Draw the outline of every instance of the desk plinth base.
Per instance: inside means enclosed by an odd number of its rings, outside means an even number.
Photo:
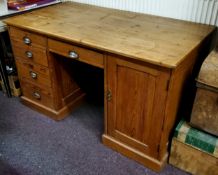
[[[81,104],[84,99],[85,95],[85,93],[83,93],[72,101],[62,108],[58,110],[56,110],[49,108],[34,101],[25,97],[26,96],[21,96],[21,102],[26,105],[32,109],[42,113],[46,115],[55,120],[61,120],[65,118],[74,108]]]
[[[102,138],[103,140],[103,144],[124,155],[136,161],[153,170],[157,172],[160,172],[166,163],[167,162],[168,154],[167,152],[161,161],[160,161],[148,156],[141,152],[136,150],[137,149],[132,148],[127,145],[126,145],[121,142],[114,139],[114,138],[107,135],[103,134]]]

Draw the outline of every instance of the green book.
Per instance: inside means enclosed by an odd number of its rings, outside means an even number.
[[[218,137],[216,137],[214,136],[199,130],[192,127],[185,121],[183,120],[181,120],[177,126],[174,133],[174,137],[178,138],[176,139],[182,142],[192,146],[200,150],[208,153],[218,158]]]

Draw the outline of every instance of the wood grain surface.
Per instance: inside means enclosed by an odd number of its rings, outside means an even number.
[[[30,62],[39,64],[44,66],[48,66],[47,54],[46,49],[42,49],[42,48],[36,46],[22,45],[22,42],[15,40],[11,39],[12,46],[14,55],[17,60],[23,60],[28,61]],[[28,52],[32,53],[32,57],[30,59],[27,55],[27,51]]]
[[[71,44],[67,44],[62,42],[50,39],[48,39],[48,47],[49,51],[57,54],[62,55],[66,57],[70,57],[69,54],[69,52],[75,52],[78,56],[78,58],[70,58],[75,60],[79,61],[92,65],[102,68],[104,67],[104,61],[103,54],[90,50],[75,46]]]
[[[6,19],[5,22],[10,25],[29,30],[59,39],[72,42],[86,46],[95,48],[99,50],[117,54],[163,66],[171,68],[175,67],[185,58],[186,54],[190,52],[199,45],[204,37],[213,31],[214,27],[171,19],[124,11],[113,10],[111,9],[76,3],[67,2],[31,12],[29,13]]]
[[[21,47],[25,47],[29,46],[29,47],[33,46],[34,47],[38,47],[43,48],[43,49],[47,47],[47,41],[46,37],[45,37],[31,33],[31,32],[24,31],[19,29],[15,27],[10,27],[9,34],[10,32],[10,38],[15,42],[19,43],[20,48]],[[26,37],[30,39],[30,44],[28,44],[28,45],[24,43],[24,38]]]
[[[19,61],[17,60],[16,64],[19,74],[19,78],[22,79],[26,79],[30,81],[34,84],[39,84],[47,87],[51,87],[51,79],[49,73],[49,69],[40,65],[36,64],[32,64],[24,61]],[[36,75],[34,76],[36,77],[32,77],[32,74]]]
[[[26,88],[22,99],[25,104],[52,117],[57,120],[64,118],[84,98],[85,94],[77,81],[77,69],[73,69],[71,62],[83,62],[104,69],[104,75],[105,129],[103,136],[103,143],[108,146],[154,170],[160,171],[166,162],[168,154],[167,150],[170,136],[177,118],[177,114],[185,85],[189,84],[195,66],[203,56],[208,54],[207,49],[214,31],[214,27],[131,12],[127,12],[81,4],[68,2],[35,11],[8,19],[4,21],[9,25],[11,38],[16,59],[27,63],[26,51],[31,51],[33,55],[33,60],[28,62],[43,65],[48,68],[51,82],[51,104],[47,104],[47,101],[39,102],[31,97],[32,93]],[[31,45],[20,46],[26,36],[33,40]],[[47,94],[42,91],[44,82],[38,82],[39,92],[46,96]],[[32,81],[26,87],[32,85]],[[75,57],[75,51],[78,56]]]
[[[24,96],[38,103],[48,107],[51,108],[53,108],[53,97],[51,88],[45,87],[47,88],[43,88],[30,83],[29,82],[21,81],[21,83],[23,95]],[[34,94],[35,93],[39,94],[40,97],[38,98],[35,97]]]

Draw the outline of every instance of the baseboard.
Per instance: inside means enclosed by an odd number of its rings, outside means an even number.
[[[146,167],[147,167],[157,172],[160,172],[166,163],[167,162],[168,154],[168,153],[165,155],[161,161],[155,159],[135,149],[130,147],[115,139],[114,138],[104,134],[102,137],[103,141],[103,145],[104,144],[109,147],[122,154],[138,162]]]
[[[85,95],[86,94],[81,94],[80,96],[76,98],[72,101],[66,105],[62,108],[58,110],[56,110],[49,108],[34,101],[23,96],[21,96],[21,102],[32,109],[42,113],[51,118],[55,120],[61,120],[67,117],[68,114],[71,113],[72,110],[80,104],[81,104],[84,99]]]

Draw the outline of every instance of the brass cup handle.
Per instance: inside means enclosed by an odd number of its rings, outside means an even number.
[[[39,99],[41,98],[41,95],[37,92],[35,92],[32,94],[34,98]]]
[[[69,51],[68,55],[69,55],[70,58],[77,59],[79,58],[79,55],[74,51]]]
[[[26,37],[24,37],[23,40],[24,43],[28,45],[32,43],[31,42],[30,38]]]
[[[32,71],[30,71],[30,74],[31,78],[36,79],[37,79],[37,73],[36,73]]]
[[[112,100],[112,94],[111,90],[108,90],[107,93],[107,100],[110,101]]]
[[[33,53],[30,51],[26,51],[25,53],[27,57],[28,58],[32,58],[33,57]]]

